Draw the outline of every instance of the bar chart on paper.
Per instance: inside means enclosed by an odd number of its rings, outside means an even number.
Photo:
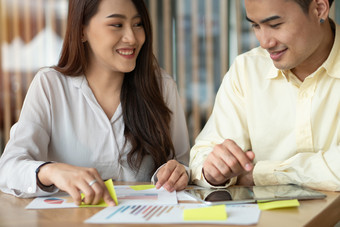
[[[144,222],[153,223],[162,223],[174,217],[182,217],[182,212],[183,214],[184,207],[179,205],[121,205],[117,207],[110,207],[101,211],[85,222],[90,223],[146,223]]]
[[[95,214],[95,215],[85,221],[85,223],[96,223],[100,224],[119,223],[157,223],[161,224],[166,223],[205,223],[228,224],[248,225],[257,223],[261,212],[256,204],[227,206],[226,211],[228,214],[228,219],[220,221],[216,220],[185,221],[183,214],[185,209],[192,209],[206,207],[205,205],[199,204],[189,204],[167,205],[153,205],[143,204],[137,205],[124,204],[114,207],[108,207]]]
[[[170,205],[166,206],[162,206],[156,205],[157,206],[149,205],[129,205],[125,206],[122,206],[118,209],[109,214],[105,219],[110,219],[119,217],[120,218],[125,215],[129,216],[133,215],[136,220],[141,221],[150,221],[151,219],[155,219],[164,218],[164,216],[175,215],[171,212],[177,212],[175,211],[179,208],[174,209],[174,206]]]

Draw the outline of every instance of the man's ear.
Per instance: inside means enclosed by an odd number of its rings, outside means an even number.
[[[315,12],[317,15],[319,21],[323,21],[327,19],[329,15],[330,9],[329,1],[327,0],[314,0],[315,8]]]

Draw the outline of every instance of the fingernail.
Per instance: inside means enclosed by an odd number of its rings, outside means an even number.
[[[252,167],[252,165],[248,163],[245,165],[245,169],[248,171],[251,171]]]
[[[161,186],[159,182],[157,182],[155,186],[158,190]]]
[[[116,205],[114,201],[115,200],[109,200],[108,203],[109,206],[115,206]]]

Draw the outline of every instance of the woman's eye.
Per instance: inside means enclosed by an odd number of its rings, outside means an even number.
[[[136,27],[142,27],[143,26],[142,22],[140,22],[133,25]]]
[[[116,27],[122,27],[122,24],[112,24],[109,26]]]

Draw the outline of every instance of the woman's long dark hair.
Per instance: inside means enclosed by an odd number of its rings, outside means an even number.
[[[135,69],[131,72],[125,74],[121,92],[121,102],[125,127],[124,133],[126,138],[131,144],[132,148],[128,155],[128,162],[130,167],[137,171],[139,169],[143,159],[146,155],[150,155],[155,163],[151,168],[152,173],[168,160],[174,158],[174,147],[171,138],[170,126],[171,116],[171,112],[165,104],[162,93],[162,83],[160,75],[160,70],[152,51],[152,29],[147,9],[143,0],[132,0],[138,12],[141,16],[143,25],[145,32],[145,41],[137,58]],[[69,0],[69,9],[68,14],[67,27],[61,55],[59,62],[54,68],[65,75],[74,76],[82,75],[86,71],[87,59],[87,52],[81,40],[83,26],[88,24],[93,15],[97,12],[100,0]]]

